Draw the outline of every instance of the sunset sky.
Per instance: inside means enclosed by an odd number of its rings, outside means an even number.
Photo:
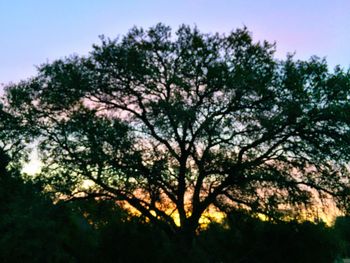
[[[253,34],[255,40],[267,40],[271,42],[277,41],[277,57],[284,58],[287,52],[296,52],[298,58],[306,59],[313,55],[327,58],[332,69],[337,63],[347,69],[350,64],[350,0],[296,0],[290,1],[284,0],[218,0],[214,1],[194,0],[162,1],[158,0],[140,1],[135,0],[123,1],[101,0],[30,0],[0,1],[0,83],[16,82],[29,77],[35,73],[35,66],[47,61],[51,61],[74,53],[84,55],[91,51],[91,44],[99,42],[98,35],[103,34],[112,38],[125,33],[134,25],[148,27],[161,22],[176,28],[181,24],[197,25],[202,32],[228,32],[233,29],[246,25]]]

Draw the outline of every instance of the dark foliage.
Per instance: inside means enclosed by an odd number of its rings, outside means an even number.
[[[341,252],[340,254],[345,258],[349,258],[350,256],[350,220],[349,216],[341,216],[343,217],[338,217],[335,222],[334,227],[335,234],[340,238],[341,242]]]
[[[345,218],[339,218],[336,222],[334,230],[322,224],[289,222],[272,223],[262,221],[242,212],[231,213],[228,217],[227,221],[221,224],[213,223],[205,230],[200,231],[190,248],[185,243],[179,243],[177,239],[172,239],[158,227],[148,222],[142,217],[136,217],[128,214],[113,202],[88,200],[71,203],[52,204],[51,200],[41,193],[40,188],[36,185],[20,180],[18,174],[11,173],[1,174],[0,181],[0,262],[7,262],[174,262],[296,262],[332,262],[337,256],[349,254],[349,237],[348,233],[349,223]]]
[[[339,255],[341,243],[340,238],[333,230],[322,223],[317,224],[309,222],[300,223],[294,222],[281,222],[277,223],[262,221],[244,213],[234,213],[229,216],[228,225],[225,229],[221,224],[213,225],[206,231],[201,234],[200,238],[204,247],[208,254],[213,256],[210,262],[291,262],[289,263],[298,262],[332,262]]]
[[[3,168],[4,162],[1,161],[0,189],[0,262],[87,262],[90,253],[89,246],[91,247],[95,241],[91,235],[91,228],[84,219],[79,217],[70,211],[67,207],[59,205],[53,205],[52,201],[49,197],[42,194],[40,186],[27,182],[25,183],[20,177],[19,173],[14,171],[8,172]],[[1,160],[5,159],[3,152],[0,154]]]

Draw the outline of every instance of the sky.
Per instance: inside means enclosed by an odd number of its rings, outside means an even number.
[[[175,29],[181,24],[196,25],[202,32],[211,33],[219,32],[224,33],[246,25],[252,33],[254,41],[263,40],[277,43],[276,58],[284,58],[288,52],[295,52],[297,58],[306,59],[313,55],[326,58],[331,68],[338,64],[346,69],[350,67],[350,0],[218,0],[214,1],[204,0],[179,0],[175,1],[141,0],[39,0],[0,0],[0,83],[5,84],[27,79],[35,74],[37,65],[74,54],[87,55],[91,49],[92,44],[99,43],[99,34],[112,38],[123,35],[134,25],[147,28],[160,22],[165,23]]]

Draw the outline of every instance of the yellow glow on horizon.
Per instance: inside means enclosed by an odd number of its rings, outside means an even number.
[[[88,180],[83,180],[81,187],[85,190],[87,190],[92,187],[96,185],[95,184],[92,180],[86,179]]]
[[[301,221],[309,221],[313,222],[322,221],[329,226],[333,225],[334,221],[337,216],[341,216],[342,214],[336,207],[334,204],[330,203],[324,211],[321,207],[316,207],[317,212],[317,216],[310,214],[306,211],[302,212],[299,219]],[[225,213],[218,211],[215,207],[211,206],[204,212],[199,221],[201,228],[206,228],[210,223],[214,222],[219,223],[223,222],[226,216]],[[22,172],[28,175],[33,176],[40,172],[43,165],[39,158],[37,151],[33,150],[29,157],[29,161],[23,165]],[[172,217],[176,225],[180,227],[180,220],[179,215],[176,210],[175,212],[173,207],[169,207],[166,212],[168,214]],[[83,190],[87,190],[95,185],[94,181],[88,180],[83,180],[80,186]],[[129,205],[124,204],[123,207],[127,209],[132,214],[139,217],[141,213],[136,209]],[[258,214],[258,218],[263,221],[267,221],[269,219],[264,214]],[[288,219],[288,215],[285,219],[287,220],[292,220],[292,217]],[[155,215],[155,211],[151,211],[152,214]]]
[[[25,163],[22,169],[22,172],[27,174],[30,175],[34,175],[40,172],[42,165],[41,161],[39,159],[38,154],[36,150],[35,150],[30,154],[29,158],[29,162]]]

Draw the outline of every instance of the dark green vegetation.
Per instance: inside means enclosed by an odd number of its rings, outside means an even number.
[[[1,192],[0,243],[0,262],[7,262],[146,262],[264,262],[268,263],[279,262],[323,262],[328,263],[333,261],[336,257],[350,255],[350,236],[348,232],[350,222],[349,218],[339,218],[334,228],[327,227],[322,223],[317,224],[306,222],[301,224],[296,222],[282,223],[263,222],[250,216],[243,212],[236,212],[229,214],[225,224],[213,224],[199,233],[190,248],[167,235],[156,226],[145,222],[142,218],[129,216],[122,211],[114,203],[89,200],[78,201],[74,203],[61,203],[54,205],[41,192],[39,186],[26,183],[9,175],[1,176],[0,188]]]
[[[1,138],[3,183],[6,203],[1,222],[7,230],[3,244],[16,247],[16,240],[29,241],[22,254],[15,254],[24,259],[29,251],[52,262],[100,259],[104,262],[152,261],[217,262],[269,262],[281,262],[282,253],[291,262],[305,262],[318,256],[317,262],[327,262],[348,250],[347,235],[318,224],[284,223],[284,219],[298,219],[306,211],[311,212],[331,200],[345,215],[349,214],[349,173],[346,167],[350,157],[350,73],[338,68],[330,72],[325,61],[314,57],[307,61],[299,61],[290,56],[283,60],[274,59],[274,45],[264,42],[255,43],[246,29],[237,30],[226,36],[205,34],[184,25],[172,37],[170,28],[160,24],[146,31],[136,27],[119,40],[104,39],[87,57],[74,56],[39,66],[37,75],[31,79],[7,86],[1,110]],[[19,175],[20,160],[26,157],[26,144],[31,141],[37,144],[44,167],[39,175],[23,182]],[[199,220],[211,206],[228,215],[227,223],[212,226],[198,234]],[[127,205],[140,213],[141,217],[131,217],[121,207]],[[257,214],[264,214],[270,220],[265,223],[255,219]],[[46,237],[37,234],[38,239],[29,242],[32,233],[45,233]],[[340,228],[347,224],[346,219],[336,223]],[[179,215],[179,227],[175,222],[173,214]],[[86,188],[87,179],[94,184]],[[11,233],[11,225],[19,228]]]

